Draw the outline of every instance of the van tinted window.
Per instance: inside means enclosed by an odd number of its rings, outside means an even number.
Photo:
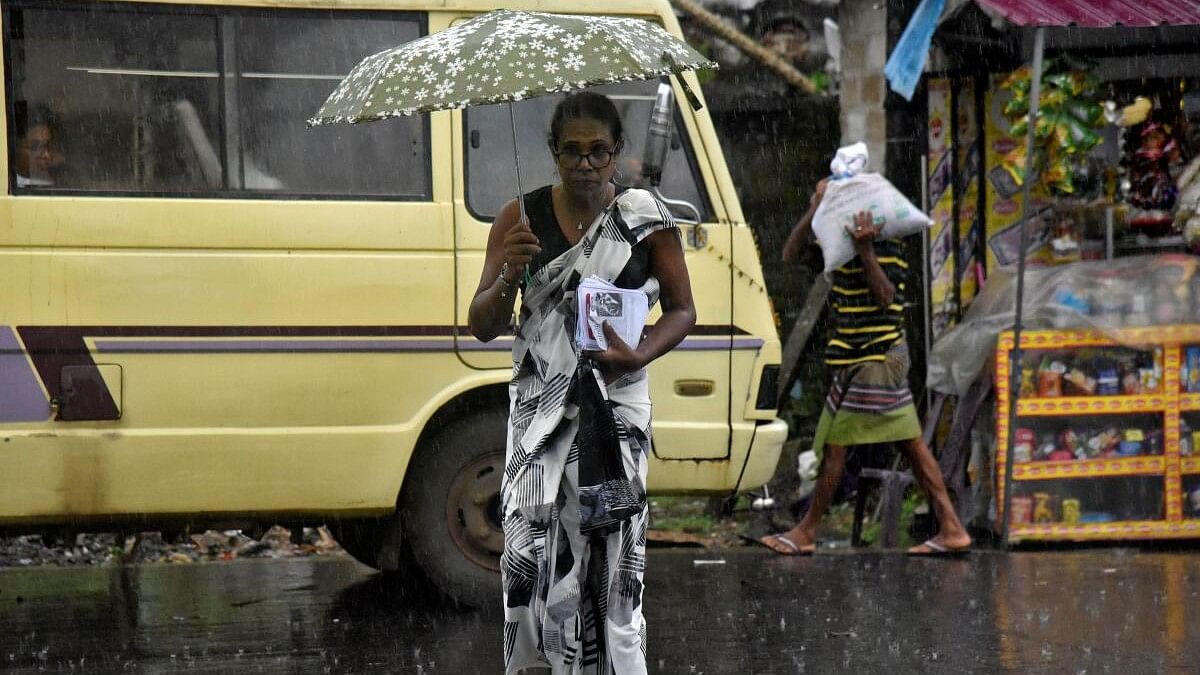
[[[507,104],[468,108],[465,113],[467,137],[467,199],[469,208],[478,216],[491,219],[505,202],[515,197],[516,181],[513,160],[512,124]],[[626,138],[614,180],[620,184],[637,187],[643,184],[640,169],[650,116],[659,82],[652,80],[601,86],[592,90],[610,97],[620,112]],[[553,111],[563,95],[539,97],[515,103],[515,112],[523,185],[526,192],[558,181],[558,174],[548,144],[548,134]],[[669,199],[686,201],[698,209],[703,219],[707,219],[711,211],[703,187],[693,150],[682,128],[677,110],[672,143],[662,172],[661,193]],[[672,214],[682,218],[695,218],[689,211],[672,205]]]
[[[307,129],[305,123],[345,74],[364,56],[419,37],[424,26],[410,14],[220,10],[212,7],[174,8],[62,5],[58,3],[21,3],[7,8],[5,22],[9,112],[11,182],[16,191],[231,196],[275,194],[305,197],[372,197],[421,199],[430,197],[427,115],[363,125]]]

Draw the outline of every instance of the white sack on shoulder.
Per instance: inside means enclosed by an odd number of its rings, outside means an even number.
[[[830,180],[812,222],[813,230],[822,249],[826,272],[830,272],[852,260],[856,254],[849,230],[852,226],[854,215],[861,211],[871,211],[876,224],[884,223],[879,239],[897,239],[919,232],[932,226],[932,220],[917,208],[885,178],[876,173],[860,173],[851,177]]]

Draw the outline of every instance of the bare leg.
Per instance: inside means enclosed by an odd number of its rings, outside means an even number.
[[[934,538],[935,542],[949,549],[961,549],[970,546],[971,539],[959,519],[950,499],[938,464],[922,438],[918,437],[905,442],[903,446],[906,456],[912,467],[915,478],[930,500],[939,526],[939,532]]]
[[[789,531],[780,535],[793,543],[803,554],[814,550],[817,528],[832,502],[844,472],[847,450],[846,446],[825,445],[821,469],[807,512],[799,524]],[[796,552],[781,542],[775,541],[769,536],[760,540],[767,546],[780,553],[791,554]]]

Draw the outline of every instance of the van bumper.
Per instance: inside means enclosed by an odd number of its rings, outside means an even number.
[[[726,494],[735,489],[746,491],[755,489],[769,481],[775,472],[788,431],[787,423],[779,419],[740,425],[733,432],[746,438],[734,446],[748,449],[744,452],[738,449],[729,457],[709,459],[665,459],[653,457],[649,472],[648,491],[652,494]]]
[[[734,462],[730,469],[735,471],[732,482],[742,490],[747,490],[767,483],[774,474],[789,430],[786,422],[780,419],[774,419],[769,422],[758,424],[755,429],[744,471],[739,485],[737,473],[742,473],[740,463]]]

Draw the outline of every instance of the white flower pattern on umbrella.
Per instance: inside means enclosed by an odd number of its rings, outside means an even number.
[[[338,86],[309,124],[354,123],[430,111],[517,100],[601,84],[662,76],[716,65],[655,24],[641,19],[563,15],[500,9],[364,59]]]

